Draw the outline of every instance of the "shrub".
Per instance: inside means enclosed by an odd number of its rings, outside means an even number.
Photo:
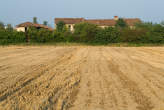
[[[59,21],[57,24],[57,31],[62,32],[64,30],[65,24],[63,21]]]
[[[116,22],[116,25],[115,26],[119,28],[124,28],[128,26],[126,22],[125,22],[123,18],[119,18]]]
[[[145,42],[145,40],[147,36],[145,35],[147,35],[147,31],[143,29],[136,29],[138,28],[134,29],[127,28],[123,29],[121,31],[121,36],[120,37],[122,38],[120,38],[122,42],[137,43],[141,43]]]
[[[5,26],[3,22],[0,21],[0,29],[4,29]]]
[[[23,32],[17,32],[13,30],[4,29],[0,29],[0,43],[1,45],[16,44],[25,42],[25,36]]]
[[[151,43],[164,43],[164,27],[158,24],[155,24],[151,30],[149,32],[149,36],[148,41]]]
[[[136,27],[132,29],[128,28],[129,27],[123,28],[117,28],[111,27],[105,28],[101,28],[96,25],[87,23],[81,23],[75,25],[74,32],[70,32],[70,30],[65,26],[59,29],[52,31],[51,31],[44,29],[37,29],[33,27],[29,28],[27,34],[30,38],[30,42],[40,43],[59,42],[73,42],[92,43],[102,44],[115,43],[123,42],[130,43],[164,43],[164,26],[161,24],[146,23],[142,23],[136,24]],[[3,26],[3,22],[0,27],[0,44],[3,45],[12,44],[25,43],[26,39],[25,34],[27,33],[19,32],[15,31],[10,24],[8,25],[6,29]]]
[[[96,35],[94,41],[96,43],[101,43],[106,44],[111,43],[115,43],[120,41],[120,36],[119,38],[120,34],[120,32],[115,28],[110,27],[103,29],[99,29],[99,30]]]
[[[35,42],[42,43],[50,42],[54,41],[53,32],[45,29],[38,29],[40,30],[31,27],[28,31],[28,34],[30,38],[31,42]]]
[[[95,36],[99,29],[97,25],[86,23],[79,23],[81,24],[77,24],[73,27],[75,28],[74,33],[75,37],[76,37],[78,38],[74,38],[81,42],[92,42],[93,41]]]

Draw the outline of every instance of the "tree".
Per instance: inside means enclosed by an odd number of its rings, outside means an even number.
[[[5,28],[5,26],[3,22],[0,22],[0,28]]]
[[[7,24],[7,28],[6,29],[10,31],[14,30],[13,29],[12,25],[11,24]]]
[[[95,37],[94,42],[97,43],[106,44],[111,43],[115,43],[120,41],[120,33],[118,29],[117,28],[109,27],[105,27],[107,28],[103,28],[99,29]]]
[[[45,21],[44,20],[43,25],[47,25],[46,26],[49,24],[47,23],[49,22]]]
[[[136,22],[135,27],[141,29],[152,30],[154,25],[152,22],[143,22],[139,23],[137,23]]]
[[[127,23],[123,20],[125,19],[119,18],[117,21],[115,26],[118,27],[123,28],[127,27]]]
[[[145,42],[145,37],[147,40],[147,30],[140,28],[131,29],[129,28],[125,28],[121,30],[120,40],[123,42],[134,43],[141,43]]]
[[[57,31],[61,31],[60,32],[64,30],[65,24],[63,21],[59,21],[57,24]]]
[[[78,40],[78,41],[85,42],[92,42],[94,40],[95,36],[99,29],[97,25],[83,22],[83,23],[76,24],[74,27],[75,28],[74,33],[74,34]]]
[[[37,17],[33,17],[33,23],[38,24],[37,19]]]

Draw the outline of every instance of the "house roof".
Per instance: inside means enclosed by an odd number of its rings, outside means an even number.
[[[116,22],[115,20],[109,19],[93,19],[91,20],[85,20],[85,22],[98,25],[101,26],[115,26]]]
[[[111,19],[91,19],[77,18],[56,18],[55,21],[56,25],[59,21],[62,21],[66,24],[76,24],[81,22],[85,22],[98,25],[101,26],[115,26],[117,20]],[[134,26],[137,22],[141,22],[142,21],[138,18],[133,18],[135,19],[124,19],[126,23],[130,26]]]
[[[22,23],[16,26],[17,27],[27,27],[34,26],[34,24],[30,22],[24,22],[26,23]]]
[[[56,24],[61,21],[62,21],[66,24],[76,24],[84,21],[84,18],[55,18],[55,22]]]
[[[50,30],[53,30],[53,28],[47,26],[42,24],[37,24],[29,22],[24,22],[26,23],[22,23],[16,26],[17,27],[33,27],[42,28]]]

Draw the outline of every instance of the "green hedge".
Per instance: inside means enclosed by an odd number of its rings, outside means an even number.
[[[127,27],[123,28],[115,28],[111,27],[105,28],[101,28],[96,25],[87,23],[79,23],[81,24],[77,24],[74,26],[75,28],[74,32],[70,32],[64,25],[64,29],[61,31],[56,30],[52,31],[49,31],[44,29],[40,29],[30,28],[28,31],[28,35],[30,38],[30,42],[33,43],[46,43],[69,42],[80,43],[101,44],[120,43],[132,43],[136,44],[145,43],[163,44],[164,42],[164,28],[163,26],[159,24],[145,23],[137,24],[135,28],[131,29]],[[1,28],[0,29],[0,45],[14,44],[25,43],[26,41],[25,33],[21,32],[15,32],[17,31]]]
[[[12,31],[14,30],[10,31],[5,29],[0,29],[0,44],[3,45],[13,44],[24,43],[25,41],[25,37],[24,33],[20,32]]]
[[[98,43],[106,44],[111,43],[116,43],[120,41],[120,33],[116,28],[108,27],[110,28],[100,29],[99,29],[95,36],[94,40],[91,42]]]

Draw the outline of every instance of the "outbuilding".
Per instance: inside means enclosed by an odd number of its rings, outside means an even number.
[[[29,22],[24,22],[26,23],[22,23],[18,25],[17,25],[15,29],[19,32],[26,32],[27,31],[29,27],[35,27],[37,29],[42,29],[40,28],[46,29],[51,31],[54,29],[52,28],[42,24],[37,24]]]

